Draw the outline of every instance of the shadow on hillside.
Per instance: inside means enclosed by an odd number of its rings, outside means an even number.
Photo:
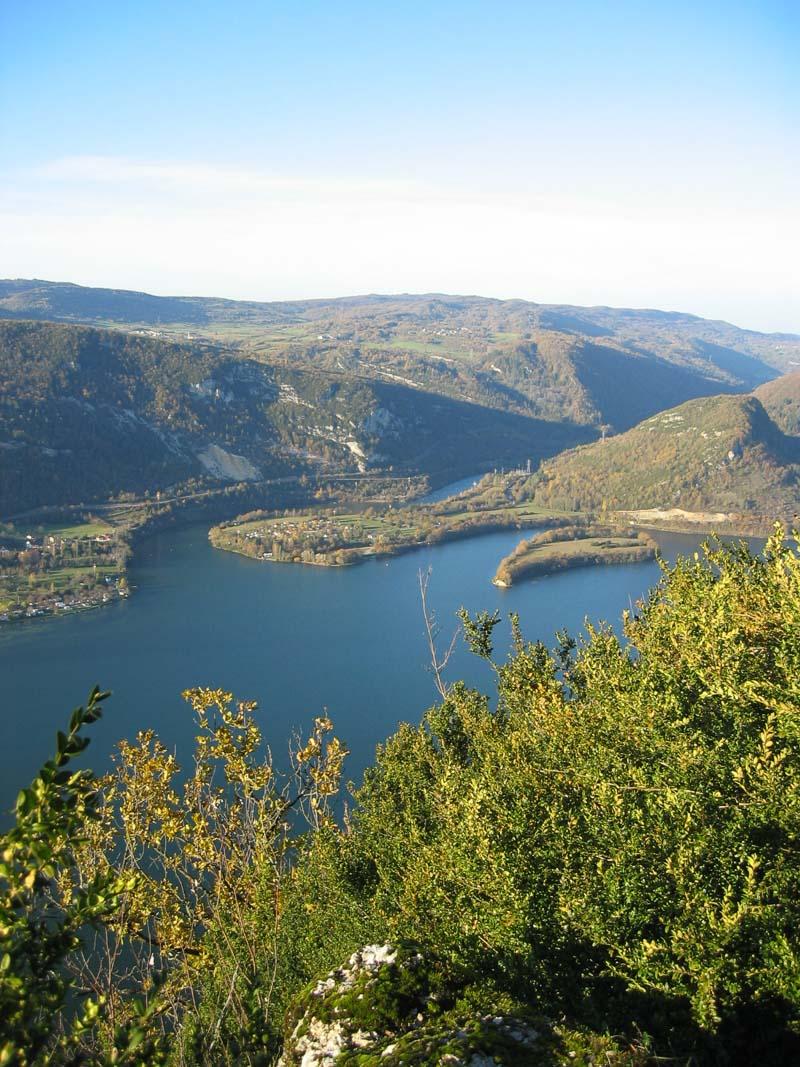
[[[701,355],[719,369],[741,380],[744,386],[751,389],[779,377],[779,372],[761,360],[732,348],[706,341],[696,340],[693,345]]]

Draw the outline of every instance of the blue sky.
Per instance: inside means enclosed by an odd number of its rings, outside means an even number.
[[[340,3],[46,3],[0,4],[0,226],[0,275],[56,278],[100,285],[266,299],[380,291],[464,291],[548,301],[680,308],[758,328],[800,330],[800,214],[797,176],[800,172],[800,4],[789,2],[670,3],[624,2],[378,4]]]

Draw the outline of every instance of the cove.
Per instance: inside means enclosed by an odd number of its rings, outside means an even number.
[[[431,678],[418,587],[418,571],[432,568],[428,598],[446,639],[453,633],[456,609],[518,611],[525,638],[552,643],[556,629],[579,633],[586,618],[617,623],[623,609],[632,606],[659,577],[656,563],[575,570],[500,590],[490,583],[498,562],[525,535],[517,529],[445,544],[344,569],[262,563],[210,548],[204,525],[162,532],[141,543],[130,571],[133,597],[102,609],[66,618],[38,620],[0,631],[0,809],[4,814],[54,748],[55,733],[96,682],[114,692],[102,721],[93,728],[86,762],[99,772],[107,768],[116,742],[151,727],[184,762],[191,756],[194,722],[179,693],[194,685],[221,687],[258,702],[260,721],[277,763],[283,766],[289,740],[325,709],[351,753],[346,765],[346,777],[358,781],[380,743],[403,721],[416,722],[437,697]],[[491,692],[492,672],[459,644],[447,674]],[[698,535],[658,535],[666,558],[694,550],[701,539]],[[497,650],[502,657],[508,646],[508,626],[498,627]]]

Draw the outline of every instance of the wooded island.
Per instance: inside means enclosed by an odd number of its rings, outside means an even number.
[[[531,578],[548,574],[561,570],[597,565],[643,562],[655,558],[657,543],[647,532],[622,527],[591,525],[572,526],[549,530],[523,541],[500,562],[492,584],[506,588],[523,578]]]

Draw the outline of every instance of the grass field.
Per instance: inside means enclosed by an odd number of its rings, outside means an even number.
[[[419,341],[396,338],[392,340],[376,342],[369,346],[375,348],[405,351],[442,358],[447,357],[455,359],[464,358],[464,348],[454,347],[452,343],[428,341]]]
[[[362,512],[334,513],[328,509],[307,510],[296,514],[268,519],[257,519],[246,522],[225,525],[245,533],[252,532],[265,526],[295,526],[299,524],[323,521],[327,524],[342,527],[356,524],[370,532],[396,534],[416,529],[420,518],[429,521],[443,520],[459,523],[470,519],[493,520],[507,518],[512,525],[516,521],[569,517],[569,513],[541,507],[527,501],[519,504],[497,507],[479,511],[467,510],[444,513],[430,511],[422,507],[413,510],[413,516],[406,521],[404,510],[381,515],[367,516]]]
[[[91,522],[81,523],[72,525],[62,524],[40,524],[24,532],[46,537],[50,536],[70,539],[79,539],[90,538],[111,533],[113,528],[107,523],[101,520],[95,520]]]

